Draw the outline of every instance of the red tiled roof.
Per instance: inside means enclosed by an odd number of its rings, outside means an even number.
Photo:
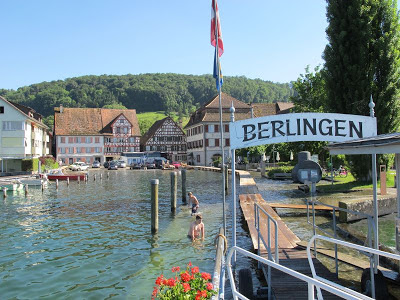
[[[187,128],[198,123],[202,122],[206,122],[219,121],[219,96],[217,95],[191,115],[188,124],[184,127]],[[232,102],[235,109],[235,119],[238,120],[237,115],[242,114],[240,119],[246,119],[245,115],[246,116],[251,117],[251,109],[250,105],[228,95],[224,93],[221,93],[221,101],[223,120],[225,122],[230,122],[230,109]],[[218,119],[215,119],[215,116],[218,116]]]
[[[59,109],[55,108],[54,126],[55,130],[55,135],[93,135],[112,134],[110,125],[114,119],[115,119],[122,113],[129,121],[132,125],[132,135],[136,136],[140,136],[140,131],[135,110],[106,109],[94,108],[63,108],[62,114]]]

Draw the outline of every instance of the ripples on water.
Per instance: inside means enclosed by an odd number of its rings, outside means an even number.
[[[42,193],[39,189],[30,188],[28,199],[21,193],[9,194],[5,201],[0,201],[0,293],[2,299],[68,298],[75,299],[89,298],[94,299],[114,298],[119,299],[149,299],[155,278],[164,271],[170,277],[170,269],[175,266],[185,267],[190,260],[203,271],[212,273],[214,265],[214,237],[218,234],[222,221],[221,184],[221,173],[194,171],[187,172],[187,191],[192,191],[198,197],[206,228],[206,238],[204,242],[191,243],[186,237],[189,225],[193,219],[187,206],[179,206],[175,215],[170,212],[170,173],[163,171],[141,171],[119,170],[110,172],[110,180],[105,179],[93,181],[93,175],[102,171],[91,171],[88,184],[72,182],[68,188],[65,182],[61,182],[57,192],[54,183]],[[153,236],[150,233],[150,179],[160,178],[159,193],[159,233]],[[178,176],[178,204],[181,204],[181,177]],[[248,238],[246,233],[238,226],[238,237]],[[228,204],[227,226],[231,227]],[[249,244],[248,240],[239,242],[246,248]]]

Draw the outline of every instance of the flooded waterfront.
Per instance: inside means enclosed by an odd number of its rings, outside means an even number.
[[[175,215],[170,212],[170,173],[165,171],[141,171],[119,170],[110,172],[110,180],[103,172],[103,180],[93,181],[93,175],[103,171],[90,171],[88,184],[73,182],[68,186],[61,181],[57,192],[54,182],[42,193],[40,189],[30,189],[27,199],[23,193],[10,193],[5,200],[0,199],[0,294],[2,299],[52,299],[56,298],[85,299],[149,299],[155,278],[163,272],[169,277],[172,266],[184,267],[190,261],[202,271],[213,273],[215,252],[214,240],[222,223],[221,182],[221,173],[194,171],[187,172],[187,190],[192,192],[198,197],[206,228],[206,237],[204,242],[191,243],[186,237],[189,225],[192,220],[188,207],[181,205],[180,175],[178,187],[178,202],[179,206]],[[159,233],[153,236],[150,233],[150,179],[160,179],[159,194]],[[239,246],[249,249],[251,243],[247,234],[239,225],[238,230]],[[228,196],[227,203],[227,227],[231,227],[231,216]],[[243,260],[242,265],[247,266],[248,262]]]

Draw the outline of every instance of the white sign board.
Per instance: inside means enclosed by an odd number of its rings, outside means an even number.
[[[364,116],[345,114],[319,113],[294,113],[288,114],[274,115],[231,122],[229,126],[230,138],[230,145],[231,149],[237,149],[260,145],[285,142],[314,141],[341,142],[367,137],[373,136],[377,134],[376,118]]]

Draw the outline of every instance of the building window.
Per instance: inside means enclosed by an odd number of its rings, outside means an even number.
[[[206,134],[207,133],[209,128],[208,125],[204,125],[205,129]]]
[[[122,131],[120,129],[122,128],[118,127],[116,129],[116,133],[120,133]]]
[[[200,155],[197,155],[197,162],[200,162]]]
[[[82,151],[81,152],[81,147],[76,147],[76,151],[77,153],[81,153]]]
[[[229,147],[230,145],[230,139],[228,138],[229,139],[225,139],[225,146]]]
[[[218,147],[219,145],[219,139],[215,139],[215,146]]]
[[[215,131],[215,132],[219,132],[219,125],[214,125]]]
[[[95,143],[99,143],[100,142],[100,138],[99,137],[95,137]]]
[[[25,122],[11,121],[3,121],[3,130],[6,131],[10,131],[25,130]]]
[[[60,148],[60,152],[61,154],[65,154],[65,148]]]
[[[65,143],[65,137],[61,137],[60,139],[60,143]]]
[[[229,125],[226,124],[225,127],[225,132],[229,132]]]
[[[124,134],[127,134],[128,133],[128,129],[129,128],[125,127],[123,129]]]
[[[0,106],[0,114],[3,114],[4,112],[4,106]]]
[[[69,144],[73,143],[73,137],[69,137],[68,139],[68,143],[71,143]]]

